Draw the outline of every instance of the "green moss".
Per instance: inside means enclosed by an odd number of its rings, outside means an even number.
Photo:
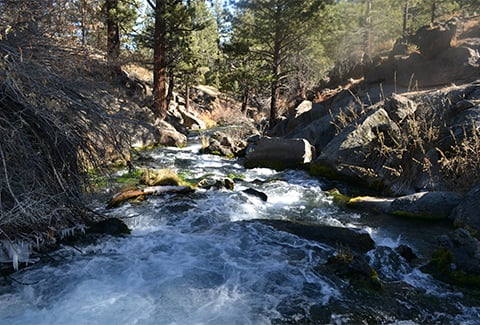
[[[345,206],[346,205],[350,202],[351,198],[341,193],[338,189],[335,188],[328,191],[329,195],[332,197],[334,204],[341,206]]]
[[[417,213],[406,211],[398,210],[396,210],[389,213],[395,216],[408,218],[412,219],[433,220],[442,220],[448,218],[445,216],[441,216],[423,213]]]
[[[332,167],[326,165],[311,163],[309,171],[310,175],[320,177],[326,177],[332,179],[336,179],[339,177],[337,173]]]
[[[245,179],[246,177],[245,175],[241,174],[237,174],[229,173],[227,176],[227,178],[234,179]]]
[[[136,170],[129,172],[115,178],[114,181],[121,184],[129,186],[132,186],[138,184],[140,179],[143,172],[143,170],[141,169],[136,169]]]
[[[107,187],[109,183],[108,182],[108,177],[101,175],[90,173],[89,172],[88,178],[90,183],[88,184],[94,188],[92,189],[98,189]]]
[[[480,274],[469,274],[463,271],[452,269],[453,258],[452,253],[448,250],[444,248],[439,248],[433,255],[431,260],[422,270],[431,274],[438,279],[442,281],[450,284],[469,288],[477,290],[480,290]]]
[[[153,170],[147,169],[142,171],[141,178],[141,183],[150,186],[175,186],[182,185],[182,181],[176,173],[170,169],[159,169]]]

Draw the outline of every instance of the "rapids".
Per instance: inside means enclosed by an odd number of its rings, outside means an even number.
[[[321,189],[326,184],[302,171],[277,172],[269,169],[246,170],[236,161],[209,155],[197,155],[199,144],[194,144],[182,149],[162,148],[151,151],[149,167],[172,168],[189,180],[207,177],[243,176],[243,180],[236,183],[235,190],[198,190],[192,194],[181,196],[168,195],[150,198],[144,204],[128,204],[116,209],[106,210],[101,202],[96,205],[99,212],[122,218],[132,230],[132,234],[124,237],[109,237],[74,247],[66,246],[50,255],[53,260],[32,265],[0,281],[0,324],[7,324],[236,324],[479,324],[480,320],[479,301],[456,288],[444,284],[421,272],[418,267],[431,251],[437,236],[449,229],[447,224],[421,222],[347,211],[334,205],[330,196]],[[370,265],[376,270],[384,288],[380,291],[358,289],[322,267],[338,248],[303,239],[262,224],[258,219],[282,219],[362,229],[368,232],[376,243],[376,248],[368,253]],[[411,246],[420,258],[414,265],[407,262],[393,250],[400,244]],[[269,195],[266,203],[241,191],[247,188],[254,188]]]

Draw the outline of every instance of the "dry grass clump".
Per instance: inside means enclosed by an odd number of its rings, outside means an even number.
[[[245,113],[241,112],[239,104],[230,99],[224,99],[219,97],[211,104],[211,110],[201,110],[198,114],[200,119],[204,121],[209,129],[218,126],[235,125],[248,125],[252,124],[252,120],[247,117]]]
[[[469,135],[464,128],[464,136],[462,141],[455,143],[448,152],[444,152],[438,148],[438,151],[441,157],[440,161],[442,174],[444,175],[449,186],[454,189],[465,192],[480,184],[480,130],[474,125]]]
[[[381,166],[388,178],[397,180],[397,186],[396,191],[401,192],[405,189],[416,188],[419,179],[419,175],[426,175],[430,181],[432,187],[435,183],[433,177],[432,169],[436,162],[435,149],[439,146],[440,134],[441,116],[437,115],[428,103],[423,103],[423,106],[417,110],[416,114],[410,115],[400,124],[400,134],[392,133],[388,130],[382,130],[378,129],[374,130],[376,137],[372,152],[366,158],[370,165]]]

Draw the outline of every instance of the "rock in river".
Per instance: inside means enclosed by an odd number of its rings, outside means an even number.
[[[317,241],[335,247],[340,245],[345,248],[348,248],[359,253],[365,253],[374,248],[374,242],[368,233],[359,230],[348,228],[338,227],[323,225],[302,223],[285,220],[257,220],[262,223],[271,226],[275,229],[293,234],[305,239]]]

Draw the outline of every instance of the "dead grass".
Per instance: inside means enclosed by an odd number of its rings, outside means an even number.
[[[448,184],[452,188],[464,192],[466,192],[480,183],[480,131],[474,124],[469,135],[464,128],[464,136],[462,141],[458,142],[455,139],[455,143],[447,153],[437,149],[441,157],[440,161],[442,174],[444,175]]]
[[[441,118],[432,109],[428,109],[429,104],[424,102],[424,108],[417,110],[417,113],[407,117],[400,125],[400,134],[392,134],[387,130],[374,130],[376,137],[375,143],[372,146],[372,150],[366,158],[367,163],[370,165],[379,166],[383,169],[390,179],[397,179],[396,183],[398,187],[396,191],[400,192],[406,189],[415,188],[419,179],[419,175],[427,175],[430,180],[430,184],[434,185],[432,169],[436,162],[432,160],[431,152],[435,150],[439,145]]]

